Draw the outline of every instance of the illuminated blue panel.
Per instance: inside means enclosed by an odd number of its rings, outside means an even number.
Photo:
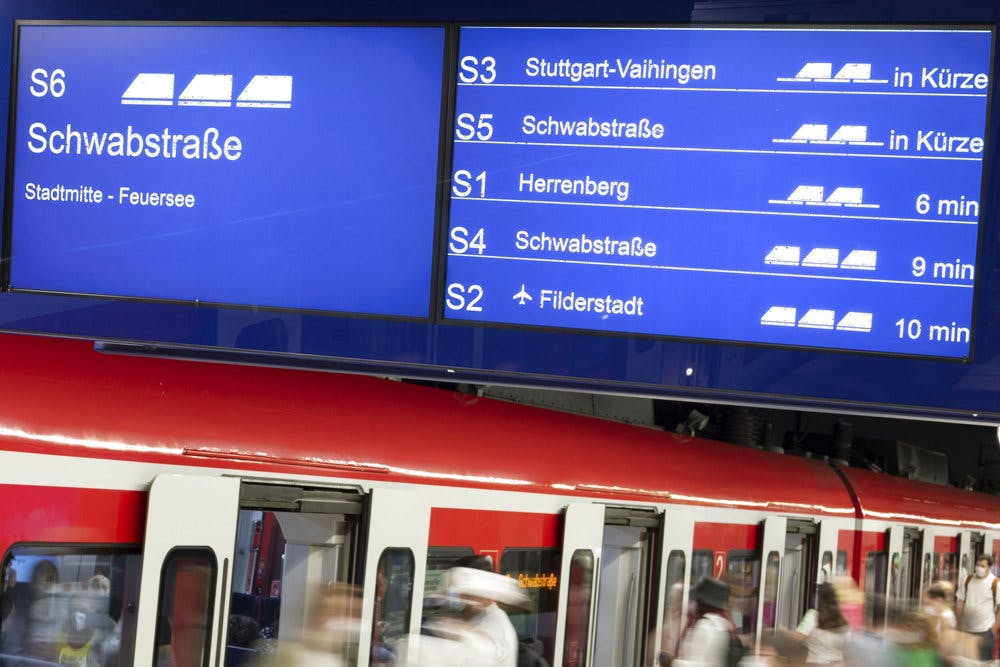
[[[427,318],[430,308],[444,39],[442,27],[140,26],[23,25],[19,37],[10,275],[13,289],[277,307]]]
[[[959,358],[970,354],[991,47],[989,30],[693,28],[470,28],[461,30],[444,315],[450,319],[686,338]]]

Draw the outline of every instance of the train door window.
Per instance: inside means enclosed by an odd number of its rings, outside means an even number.
[[[213,551],[206,548],[179,548],[170,552],[165,559],[161,573],[160,596],[157,607],[157,625],[155,634],[157,643],[156,665],[208,665],[210,644],[212,637],[212,613],[217,572],[217,564]]]
[[[836,567],[835,572],[836,576],[848,576],[848,561],[847,552],[844,550],[838,550],[836,553]]]
[[[666,607],[664,617],[664,624],[661,649],[671,655],[675,655],[679,638],[685,619],[683,603],[684,580],[686,561],[685,552],[678,550],[672,550],[668,556],[666,578]]]
[[[886,602],[886,613],[888,614],[889,622],[894,624],[898,622],[902,616],[906,602],[905,585],[906,577],[905,564],[899,552],[891,553],[889,573],[889,590]]]
[[[923,571],[922,588],[925,592],[930,587],[931,583],[932,566],[931,562],[932,558],[930,553],[925,553],[923,563]]]
[[[382,664],[392,660],[393,653],[391,648],[395,641],[407,635],[410,621],[415,563],[412,551],[407,548],[385,549],[379,559],[376,575],[377,579],[372,630],[371,665]]]
[[[770,551],[767,557],[764,576],[763,593],[763,617],[761,626],[762,630],[774,630],[776,623],[777,601],[780,582],[779,578],[781,558],[777,551]]]
[[[714,556],[711,550],[694,550],[692,554],[691,573],[689,582],[692,587],[701,579],[705,577],[711,578],[713,576]]]
[[[730,610],[734,624],[738,632],[742,634],[753,634],[756,629],[756,616],[760,577],[760,558],[756,552],[747,550],[734,550],[728,552],[725,579],[730,588]]]
[[[958,558],[956,553],[950,552],[935,552],[934,571],[933,577],[935,581],[940,580],[949,581],[956,587],[958,578],[957,567]]]
[[[132,664],[133,658],[141,557],[138,549],[99,548],[48,546],[14,546],[2,561],[0,585],[0,664],[46,664],[50,663],[99,665],[109,667]]]
[[[436,547],[430,546],[427,552],[427,563],[425,571],[425,583],[424,587],[425,595],[433,595],[441,589],[441,582],[444,572],[451,568],[455,563],[463,558],[474,556],[476,551],[471,547]]]
[[[525,608],[506,610],[525,652],[540,655],[550,664],[553,658],[558,602],[561,553],[555,549],[505,548],[500,559],[500,573],[516,579],[519,583],[521,590],[529,598]]]
[[[563,667],[584,667],[587,663],[588,646],[595,559],[592,551],[588,549],[579,549],[574,551],[569,567],[568,597],[565,632]]]
[[[834,575],[833,562],[833,554],[830,550],[823,553],[821,561],[821,571],[818,578],[817,583],[827,583],[831,582]]]
[[[887,554],[878,552],[869,552],[866,557],[865,582],[865,622],[870,627],[879,627],[885,622],[885,596],[887,577]]]

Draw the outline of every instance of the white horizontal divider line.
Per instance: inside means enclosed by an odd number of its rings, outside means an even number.
[[[864,216],[799,212],[795,210],[777,211],[744,210],[640,204],[620,204],[601,202],[583,202],[480,197],[459,197],[451,196],[451,202],[471,201],[526,204],[538,204],[597,207],[602,208],[617,208],[643,210],[662,210],[692,212],[758,215],[767,215],[830,218],[853,220],[867,220],[893,222],[911,222],[968,225],[978,225],[978,220],[967,221],[915,218]]]
[[[808,275],[776,272],[679,266],[580,260],[568,259],[477,254],[449,252],[447,257],[517,261],[595,266],[673,271],[680,271],[755,276],[809,279],[855,282],[955,288],[972,289],[973,285],[946,283],[867,278],[848,276],[830,276]]]
[[[950,160],[982,162],[983,157],[971,157],[889,154],[821,152],[759,149],[740,149],[693,147],[659,146],[557,142],[513,141],[505,141],[493,140],[485,141],[456,139],[455,144],[515,145],[549,147],[626,149],[663,151],[737,153],[779,155],[854,157],[892,158],[913,159]]]
[[[941,93],[897,91],[845,90],[790,89],[701,87],[677,86],[596,85],[588,84],[544,84],[460,82],[458,87],[497,87],[520,88],[560,88],[610,90],[665,91],[755,93],[825,94],[846,95],[879,95],[929,97],[947,97],[986,98],[987,94]]]

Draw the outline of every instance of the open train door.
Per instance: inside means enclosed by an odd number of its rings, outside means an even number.
[[[298,638],[317,621],[311,614],[318,594],[340,594],[361,589],[359,644],[343,647],[365,665],[375,648],[419,629],[430,513],[428,505],[416,493],[393,489],[364,490],[359,485],[196,475],[160,475],[153,482],[149,495],[138,614],[135,662],[139,664],[169,664],[220,667],[253,658],[252,650],[228,644],[227,625],[231,614],[250,617],[284,638]]]
[[[176,665],[218,665],[224,650],[224,634],[239,507],[240,483],[239,478],[175,475],[159,475],[150,487],[138,606],[135,664],[157,665],[159,653]]]
[[[605,521],[605,506],[600,504],[584,504],[572,503],[565,509],[560,573],[559,602],[553,664],[562,667],[590,667],[593,658],[590,648],[593,634]]]

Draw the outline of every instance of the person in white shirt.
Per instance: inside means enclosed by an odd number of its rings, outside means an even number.
[[[992,659],[995,633],[1000,625],[996,578],[990,571],[994,559],[988,554],[981,554],[976,559],[975,572],[967,578],[964,584],[960,584],[956,593],[957,602],[956,613],[959,629],[980,636],[980,660],[987,661]]]
[[[498,606],[497,602],[512,606],[525,606],[528,598],[520,591],[517,580],[493,572],[489,561],[479,562],[471,558],[459,562],[464,564],[445,571],[440,584],[442,596],[449,600],[450,612],[423,624],[425,635],[409,637],[400,644],[398,665],[426,667],[517,667],[519,644],[518,636],[507,614]]]
[[[795,631],[804,636],[808,650],[807,663],[822,664],[841,663],[844,659],[844,648],[849,636],[849,625],[840,609],[834,585],[828,583],[823,583],[818,586],[816,608],[808,610]]]

